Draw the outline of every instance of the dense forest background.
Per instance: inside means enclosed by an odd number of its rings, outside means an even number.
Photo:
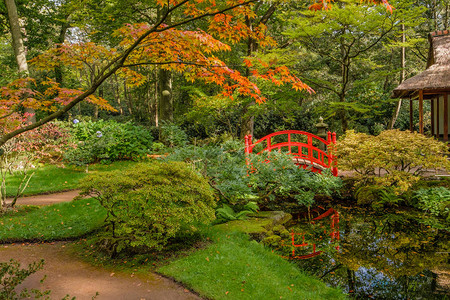
[[[263,47],[250,38],[231,45],[231,50],[220,54],[220,58],[230,66],[251,78],[244,59],[257,58],[271,65],[285,65],[313,89],[313,93],[304,90],[299,92],[289,86],[270,81],[256,81],[266,99],[263,104],[256,104],[252,97],[218,98],[219,86],[187,80],[181,73],[161,69],[156,65],[136,66],[132,69],[146,77],[138,85],[116,75],[109,77],[96,91],[97,95],[106,99],[117,111],[103,111],[93,104],[82,102],[63,117],[67,119],[78,118],[132,120],[143,125],[156,128],[165,122],[172,122],[182,127],[190,137],[199,139],[228,137],[241,138],[248,132],[259,138],[276,130],[293,129],[315,132],[320,115],[329,125],[329,129],[339,134],[348,129],[375,135],[387,128],[409,129],[408,105],[390,97],[393,89],[402,81],[424,70],[429,49],[428,32],[450,28],[450,0],[403,1],[389,1],[395,8],[391,14],[383,5],[361,4],[360,0],[334,3],[332,9],[315,11],[308,9],[309,1],[274,1],[259,2],[253,8],[255,17],[246,21],[249,28],[266,28],[266,32],[275,42]],[[108,47],[117,44],[119,37],[112,33],[126,24],[150,22],[162,11],[152,0],[87,0],[83,1],[65,0],[16,0],[19,22],[28,61],[51,48],[58,48],[62,42],[92,42]],[[11,36],[11,29],[6,7],[8,1],[0,1],[0,87],[18,77],[18,67]],[[81,89],[90,85],[97,63],[92,59],[82,70],[66,66],[55,68],[52,72],[40,71],[30,67],[28,71],[32,77],[41,79],[52,78],[63,87]],[[186,30],[208,30],[208,25],[204,19],[186,25]],[[38,118],[47,113],[37,111]]]

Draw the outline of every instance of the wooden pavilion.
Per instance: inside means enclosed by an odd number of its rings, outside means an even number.
[[[449,136],[450,114],[448,101],[450,92],[450,30],[431,32],[429,38],[430,44],[430,48],[428,56],[427,69],[421,73],[406,80],[397,87],[393,92],[393,97],[410,99],[410,130],[413,131],[413,100],[419,101],[419,133],[424,133],[424,117],[423,101],[428,99],[431,103],[431,134],[445,141],[449,141]]]

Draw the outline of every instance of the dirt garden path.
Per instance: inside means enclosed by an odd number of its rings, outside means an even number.
[[[92,266],[73,255],[66,247],[66,242],[55,242],[57,243],[8,244],[0,245],[0,262],[6,262],[13,258],[19,261],[23,267],[34,261],[45,259],[44,269],[27,278],[19,288],[36,288],[42,290],[51,290],[51,299],[61,299],[67,294],[80,300],[91,299],[98,293],[97,300],[146,300],[153,299],[157,300],[202,299],[180,285],[171,280],[149,271],[146,275],[128,275]],[[16,202],[20,205],[46,205],[71,200],[78,195],[78,191],[71,191],[62,193],[21,198]],[[46,275],[46,278],[42,284],[40,280]]]
[[[79,195],[79,190],[73,190],[71,191],[61,192],[49,194],[42,195],[30,196],[22,197],[17,200],[16,205],[49,205],[61,202],[68,202],[73,200],[73,198]],[[8,204],[13,199],[7,199]]]

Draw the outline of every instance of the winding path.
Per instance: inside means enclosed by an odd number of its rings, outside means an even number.
[[[49,194],[22,197],[17,200],[16,205],[49,205],[61,202],[68,202],[73,200],[73,198],[79,195],[79,190],[70,190],[72,191],[61,192]],[[6,202],[10,203],[12,199],[8,198]]]
[[[97,300],[146,300],[153,299],[157,300],[202,299],[175,282],[150,271],[144,275],[136,275],[124,274],[101,268],[95,267],[83,261],[69,251],[66,246],[67,242],[55,242],[57,243],[8,244],[0,245],[0,262],[6,262],[13,258],[19,261],[23,267],[34,261],[45,259],[44,269],[27,278],[19,288],[36,288],[42,290],[51,290],[51,299],[61,299],[67,294],[80,300],[90,299],[98,293]],[[18,205],[45,205],[71,200],[78,195],[77,190],[56,194],[27,197],[18,200]],[[46,277],[43,283],[39,282],[45,275]]]

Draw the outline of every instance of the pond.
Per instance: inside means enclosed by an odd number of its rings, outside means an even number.
[[[419,218],[422,214],[412,215],[404,210],[378,214],[358,208],[335,207],[328,210],[319,206],[311,215],[310,219],[301,219],[290,229],[291,237],[283,241],[278,249],[286,258],[295,262],[301,269],[320,278],[331,286],[340,287],[351,296],[358,299],[450,299],[450,232],[444,229],[436,229],[426,224],[429,220]]]

